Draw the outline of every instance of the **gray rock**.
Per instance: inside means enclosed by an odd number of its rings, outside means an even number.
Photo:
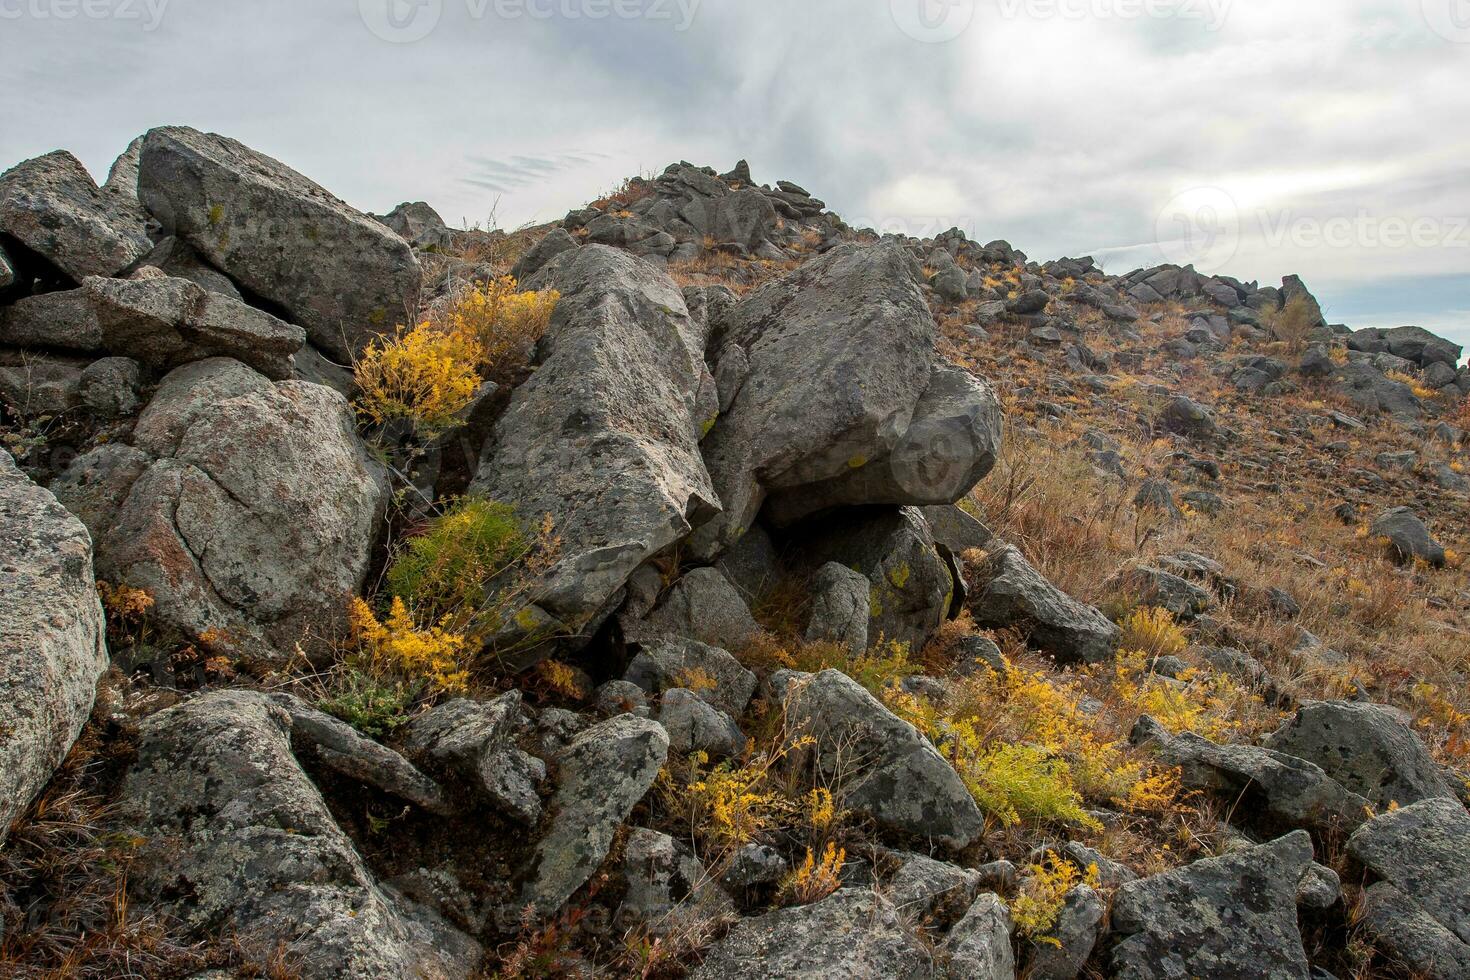
[[[59,505],[51,493],[33,484],[21,473],[8,453],[0,451],[0,578],[0,671],[6,693],[0,704],[0,843],[65,757],[92,711],[96,684],[108,665],[103,612],[97,595],[89,536],[81,523]]]
[[[0,176],[0,232],[6,233],[76,283],[89,276],[110,276],[121,271],[150,249],[152,244],[146,233],[147,218],[134,202],[100,190],[77,158],[65,151],[58,151],[23,162]]]
[[[523,281],[540,270],[554,258],[562,253],[578,247],[578,242],[564,228],[553,228],[521,257],[512,269],[512,276],[518,281]]]
[[[810,583],[811,607],[803,638],[809,642],[828,641],[845,647],[855,654],[863,653],[868,647],[868,628],[870,615],[869,596],[872,587],[867,577],[837,562],[829,562],[817,570]]]
[[[1265,743],[1270,749],[1313,762],[1346,788],[1363,797],[1381,811],[1393,804],[1406,806],[1431,798],[1455,799],[1455,793],[1443,780],[1439,768],[1421,739],[1397,715],[1380,705],[1342,701],[1306,703]]]
[[[668,734],[670,751],[677,756],[686,756],[694,752],[704,752],[712,759],[736,758],[745,750],[746,737],[730,717],[712,706],[693,691],[677,688],[667,691],[662,697],[657,719]]]
[[[1344,894],[1339,875],[1333,869],[1314,863],[1310,867],[1299,888],[1297,899],[1298,905],[1303,908],[1319,912],[1326,911],[1334,907],[1343,900]]]
[[[0,399],[13,414],[23,419],[36,419],[43,416],[57,416],[77,408],[81,403],[81,381],[87,362],[82,359],[11,349],[0,349]]]
[[[381,219],[382,223],[406,240],[420,248],[444,249],[452,245],[454,236],[439,214],[426,202],[406,202],[399,205]]]
[[[750,603],[754,603],[779,582],[784,573],[783,566],[772,539],[762,525],[756,523],[728,550],[722,555],[716,566]]]
[[[604,683],[598,687],[593,700],[593,709],[606,718],[628,712],[643,717],[650,717],[645,691],[637,685],[625,680],[615,680]]]
[[[951,303],[962,303],[968,298],[967,279],[965,271],[952,263],[952,259],[950,266],[937,274],[932,281],[932,285],[939,297],[944,300]]]
[[[1280,298],[1282,308],[1294,301],[1300,301],[1306,305],[1308,313],[1307,319],[1310,325],[1314,327],[1326,326],[1326,321],[1322,313],[1320,305],[1317,300],[1304,284],[1301,278],[1296,275],[1290,275],[1283,278]]]
[[[1134,507],[1141,511],[1151,511],[1171,521],[1179,521],[1183,519],[1183,513],[1174,500],[1173,488],[1167,481],[1159,479],[1149,479],[1142,482],[1133,500]]]
[[[865,575],[869,583],[867,643],[871,645],[883,641],[907,643],[912,651],[920,650],[953,612],[956,584],[949,564],[939,554],[921,513],[916,507],[893,511],[876,508],[854,513],[846,512],[806,524],[795,536],[790,553],[813,571],[829,563],[838,563]]]
[[[1337,368],[1332,378],[1336,392],[1349,399],[1359,410],[1369,413],[1383,413],[1406,419],[1419,419],[1423,413],[1423,405],[1407,384],[1388,378],[1373,365],[1364,363],[1350,363]]]
[[[1310,971],[1297,923],[1296,890],[1312,861],[1312,844],[1306,832],[1300,831],[1242,853],[1202,861],[1174,871],[1126,884],[1119,889],[1112,906],[1112,930],[1122,938],[1112,952],[1112,975],[1124,980],[1172,980],[1189,977],[1208,977],[1214,980],[1307,980]]]
[[[144,137],[140,136],[133,139],[123,153],[116,158],[109,169],[108,177],[102,186],[104,192],[118,196],[136,205],[138,201],[138,171]]]
[[[1211,593],[1177,575],[1149,566],[1138,566],[1125,570],[1116,577],[1115,583],[1137,599],[1141,605],[1165,609],[1178,620],[1191,620],[1213,608],[1215,601]]]
[[[84,279],[81,288],[27,297],[0,312],[0,335],[12,343],[131,357],[159,371],[215,356],[234,357],[276,381],[291,377],[293,355],[303,346],[306,337],[301,329],[226,296],[208,292],[188,280],[157,276],[133,281],[95,277]]]
[[[978,872],[960,867],[919,854],[902,854],[901,864],[888,883],[886,895],[897,911],[911,921],[952,922],[969,908],[981,886],[981,878]]]
[[[920,508],[937,545],[948,550],[955,555],[962,555],[968,551],[987,548],[994,537],[988,528],[979,520],[957,505],[932,505]]]
[[[97,416],[107,420],[136,414],[141,405],[140,393],[143,386],[141,366],[135,359],[124,357],[104,357],[92,363],[81,372],[79,390],[80,401]]]
[[[890,904],[869,889],[847,888],[811,905],[788,908],[741,921],[710,950],[703,963],[691,973],[692,980],[768,980],[777,976],[786,980],[826,980],[833,977],[881,977],[887,980],[919,980],[933,976],[930,955]]]
[[[1121,630],[1097,610],[1070,598],[1041,576],[1013,546],[1004,546],[987,557],[974,571],[975,583],[969,606],[977,624],[984,628],[1006,629],[1018,626],[1029,633],[1031,642],[1064,663],[1098,663],[1110,658],[1116,649]]]
[[[1398,507],[1384,512],[1375,520],[1370,529],[1370,534],[1386,539],[1394,556],[1402,563],[1410,563],[1417,559],[1436,567],[1443,567],[1446,559],[1444,548],[1432,538],[1427,528],[1415,513],[1408,507]]]
[[[1015,980],[1016,971],[1011,940],[1012,923],[1008,909],[998,895],[987,893],[979,896],[962,919],[952,929],[941,947],[941,952],[947,957],[948,975],[958,980]]]
[[[727,867],[719,879],[725,888],[734,893],[744,893],[757,889],[778,884],[789,870],[789,864],[777,850],[767,845],[748,844],[738,849],[730,859]]]
[[[267,695],[245,691],[217,691],[191,698],[142,722],[137,759],[128,772],[119,803],[119,823],[145,840],[130,871],[128,885],[141,908],[172,916],[199,937],[227,932],[239,938],[247,952],[263,960],[283,949],[303,976],[333,978],[466,977],[481,954],[476,943],[424,909],[394,899],[377,886],[351,842],[335,824],[322,797],[291,755],[291,715]]]
[[[183,127],[167,127],[149,131],[142,147],[138,182],[139,198],[169,233],[186,240],[203,258],[247,290],[284,308],[293,322],[303,326],[313,343],[343,362],[358,354],[373,337],[407,321],[415,306],[422,275],[408,243],[380,224],[281,163],[229,139]]]
[[[614,920],[623,929],[642,925],[652,936],[662,936],[679,929],[714,920],[733,913],[733,905],[699,860],[682,844],[665,834],[639,827],[629,835],[623,854],[623,875],[628,887]]]
[[[96,552],[101,577],[150,591],[155,600],[153,616],[195,640],[210,633],[208,646],[277,662],[299,642],[312,651],[344,625],[347,598],[360,590],[387,493],[355,432],[353,415],[344,398],[329,389],[302,382],[273,383],[238,362],[213,358],[178,369],[166,377],[133,431],[136,447],[157,459],[133,484]]]
[[[271,699],[289,714],[293,749],[311,751],[321,764],[343,776],[408,801],[432,813],[446,815],[453,813],[442,788],[398,753],[361,734],[345,722],[313,708],[296,696],[286,693],[271,694]]]
[[[523,515],[549,515],[561,543],[560,559],[547,575],[540,607],[570,626],[585,624],[614,596],[641,563],[687,535],[693,523],[707,518],[718,505],[699,451],[700,389],[708,373],[703,361],[704,339],[668,274],[617,249],[587,246],[559,256],[535,277],[538,286],[556,288],[563,294],[538,352],[539,365],[531,380],[517,389],[482,458],[472,490],[515,505]]]
[[[1464,965],[1470,962],[1470,814],[1455,800],[1430,799],[1380,816],[1362,826],[1348,841],[1348,854],[1381,881],[1369,888],[1365,924],[1378,943],[1430,977],[1447,979],[1465,977]]]
[[[1101,934],[1103,919],[1107,910],[1106,902],[1094,889],[1086,885],[1079,885],[1068,892],[1056,926],[1050,937],[1056,943],[1041,943],[1037,945],[1028,976],[1034,980],[1075,980],[1091,956]]]
[[[950,503],[960,498],[992,465],[1000,434],[998,401],[984,383],[938,363],[934,348],[938,331],[920,290],[913,261],[897,243],[887,242],[874,247],[842,244],[788,276],[753,291],[726,316],[717,342],[721,361],[737,346],[748,365],[749,375],[705,442],[705,454],[725,513],[701,530],[695,550],[711,555],[734,543],[755,518],[768,496],[775,497],[777,520],[784,523],[828,506],[861,504]]]
[[[534,826],[542,812],[536,787],[546,778],[545,764],[521,751],[512,738],[523,722],[520,691],[512,691],[486,702],[463,699],[449,700],[414,718],[403,732],[404,751],[448,786],[461,787],[476,802],[486,802],[512,821]]]
[[[743,597],[718,569],[707,567],[691,570],[676,583],[660,605],[634,628],[624,627],[629,639],[638,642],[657,636],[681,637],[716,647],[733,650],[743,650],[760,631]]]
[[[2,247],[0,247],[0,295],[17,283],[17,275],[13,263]]]
[[[154,461],[147,453],[121,443],[105,443],[74,459],[62,474],[53,481],[50,488],[62,505],[82,521],[94,541],[100,541],[115,524],[117,511],[125,500],[133,485]]]
[[[1184,396],[1175,396],[1168,404],[1159,417],[1159,424],[1165,430],[1191,439],[1202,440],[1213,437],[1218,430],[1212,414],[1208,409]]]
[[[1101,886],[1106,889],[1114,889],[1127,882],[1137,879],[1138,875],[1125,865],[1112,860],[1096,850],[1076,841],[1070,841],[1055,853],[1074,865],[1085,874],[1091,868],[1096,868]],[[1035,859],[1038,864],[1045,855],[1036,855]]]
[[[757,686],[757,677],[724,650],[682,638],[667,638],[648,644],[632,659],[625,673],[625,679],[649,694],[659,694],[676,688],[688,688],[697,677],[705,682],[696,686],[701,697],[718,709],[733,717],[738,717],[744,712]]]
[[[1164,764],[1180,768],[1182,782],[1187,788],[1207,792],[1238,802],[1250,801],[1236,808],[1237,815],[1271,826],[1306,827],[1323,832],[1337,833],[1357,828],[1366,818],[1368,801],[1335,781],[1314,763],[1278,752],[1249,745],[1218,745],[1189,732],[1166,740],[1159,753]]]
[[[548,829],[536,847],[532,875],[525,884],[520,905],[543,917],[555,915],[600,866],[610,850],[616,832],[636,804],[644,797],[668,757],[669,738],[658,723],[624,714],[578,732],[559,759],[558,787],[548,806],[552,819]]]
[[[908,838],[926,840],[959,850],[971,844],[983,830],[984,822],[975,801],[956,772],[912,725],[898,718],[855,681],[836,670],[826,670],[814,676],[786,672],[778,676],[789,723],[797,733],[817,739],[809,752],[820,785],[841,786],[840,805],[873,819],[881,829]]]
[[[151,266],[161,271],[167,276],[189,280],[209,292],[218,293],[237,301],[244,302],[244,298],[237,287],[227,276],[204,261],[192,247],[175,236],[166,236],[145,256],[134,267],[140,271],[146,266]]]

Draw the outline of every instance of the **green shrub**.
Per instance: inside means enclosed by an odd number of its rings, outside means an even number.
[[[512,506],[472,496],[458,501],[423,534],[408,541],[390,567],[386,578],[390,594],[402,598],[421,618],[434,619],[480,604],[486,585],[524,555],[530,545]]]
[[[365,734],[380,738],[391,734],[409,720],[411,711],[423,688],[423,684],[386,679],[355,667],[345,666],[334,673],[324,696],[319,699],[318,708],[344,721]]]

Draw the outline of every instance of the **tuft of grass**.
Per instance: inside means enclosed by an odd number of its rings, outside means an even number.
[[[478,497],[468,497],[455,502],[422,533],[407,540],[393,561],[385,579],[390,594],[403,600],[423,615],[435,618],[455,613],[467,606],[476,607],[483,601],[486,586],[525,555],[530,542],[512,506]]]

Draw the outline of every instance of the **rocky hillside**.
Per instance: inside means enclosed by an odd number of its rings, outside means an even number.
[[[0,618],[0,975],[19,977],[402,977],[1348,978],[1470,977],[1470,591],[1461,557],[1470,547],[1470,378],[1459,347],[1412,325],[1386,331],[1330,325],[1303,281],[1267,286],[1170,266],[1111,276],[1088,257],[1035,262],[1005,242],[884,237],[848,226],[802,187],[682,164],[626,184],[554,225],[509,232],[452,230],[424,203],[363,215],[283,164],[220,136],[166,127],[135,140],[100,187],[66,151],[24,162],[0,176],[0,568],[6,599]]]

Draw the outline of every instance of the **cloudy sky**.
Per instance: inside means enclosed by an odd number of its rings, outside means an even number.
[[[101,177],[130,138],[157,124],[185,124],[230,135],[285,161],[360,208],[382,212],[402,200],[427,199],[452,225],[549,221],[633,175],[682,159],[726,169],[745,156],[759,181],[796,180],[853,223],[924,235],[957,225],[978,239],[1006,238],[1036,259],[1093,253],[1113,273],[1169,259],[1264,282],[1302,273],[1333,320],[1358,326],[1418,323],[1470,342],[1470,0],[0,0],[0,166],[64,146]]]

